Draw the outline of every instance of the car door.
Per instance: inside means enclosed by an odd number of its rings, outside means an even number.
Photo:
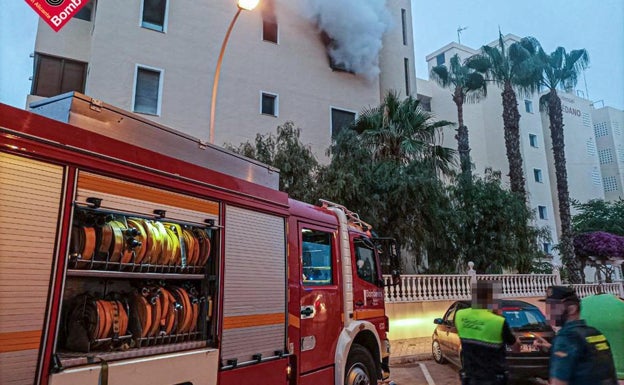
[[[454,319],[454,315],[456,307],[456,303],[454,303],[446,312],[442,319],[444,321],[437,327],[438,333],[438,342],[439,340],[441,350],[445,357],[449,357],[452,351],[452,347],[450,345],[450,340],[449,333]]]
[[[461,366],[461,342],[457,330],[455,320],[455,316],[457,313],[457,311],[467,308],[469,306],[461,302],[456,303],[455,311],[452,316],[452,320],[450,320],[449,327],[448,336],[449,350],[448,357],[452,360],[458,365]]]
[[[380,333],[385,331],[384,302],[383,303],[384,293],[379,266],[374,244],[366,237],[360,234],[351,234],[351,252],[354,257],[354,262],[352,265],[354,280],[353,278],[353,291],[354,319],[361,320],[366,320],[370,322],[378,328]]]
[[[301,259],[301,288],[300,301],[301,313],[300,317],[301,349],[300,372],[304,374],[322,368],[328,367],[334,364],[336,342],[342,328],[342,304],[337,267],[339,258],[337,242],[336,230],[305,223],[299,223],[299,255]]]

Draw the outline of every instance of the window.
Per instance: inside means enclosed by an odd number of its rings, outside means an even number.
[[[547,214],[547,210],[546,206],[538,206],[538,211],[539,219],[543,219],[542,220],[548,219]]]
[[[84,92],[84,88],[86,77],[87,63],[56,57],[40,54],[36,54],[35,59],[35,74],[31,94],[39,96],[48,97],[72,91]]]
[[[261,113],[265,115],[278,116],[278,95],[264,92],[261,92]]]
[[[586,142],[586,150],[588,155],[593,157],[594,156],[595,156],[597,151],[596,146],[596,144],[593,137],[589,137]]]
[[[535,182],[542,183],[543,183],[542,172],[542,170],[540,169],[533,169],[534,173],[534,178]]]
[[[532,101],[528,100],[525,100],[525,111],[528,113],[533,113],[533,105]]]
[[[586,128],[591,128],[591,121],[589,113],[583,112],[582,114],[582,118],[583,126],[588,127]]]
[[[160,114],[160,105],[161,83],[162,79],[160,70],[150,69],[142,67],[137,67],[135,86],[134,105],[134,112],[158,115]]]
[[[593,185],[598,186],[602,185],[601,184],[601,175],[597,167],[594,167],[591,175]]]
[[[442,53],[436,56],[436,64],[437,66],[445,64],[445,55],[446,54]]]
[[[536,148],[538,148],[538,139],[537,135],[533,134],[529,134],[529,138],[530,146]]]
[[[608,130],[607,123],[605,122],[599,122],[601,123],[594,124],[594,127],[595,135],[598,139],[598,137],[607,136],[608,134]]]
[[[431,98],[426,96],[418,95],[418,99],[420,103],[420,107],[425,111],[431,112]]]
[[[162,32],[165,32],[166,28],[167,10],[167,0],[143,0],[142,6],[143,6],[142,12],[142,16],[141,25],[142,27]]]
[[[605,148],[607,149],[602,149],[598,151],[598,155],[600,164],[605,164],[612,163],[614,160],[613,152],[611,148]]]
[[[604,192],[608,192],[617,191],[618,189],[617,181],[615,176],[606,176],[608,177],[603,177],[603,186]]]
[[[272,18],[263,18],[263,40],[266,41],[276,43],[278,42],[278,25],[276,21]]]
[[[73,17],[79,19],[89,21],[91,21],[93,8],[93,4],[94,0],[90,0],[87,4],[78,11]]]
[[[379,279],[373,244],[370,241],[363,238],[356,238],[354,241],[354,245],[356,261],[356,268],[358,277],[363,280],[375,285],[377,284]]]
[[[332,254],[332,234],[328,232],[317,230],[313,230],[304,228],[302,231],[302,278],[304,285],[313,286],[333,284],[333,280],[332,263],[333,259]]]
[[[402,33],[403,43],[403,45],[407,45],[407,19],[406,10],[401,8]]]
[[[549,254],[550,254],[551,250],[551,244],[547,242],[545,242],[542,244],[544,253]]]
[[[356,115],[354,112],[331,108],[331,130],[332,138],[335,138],[338,133],[342,130],[350,126],[355,120]]]
[[[410,69],[409,60],[408,58],[404,58],[404,70],[405,80],[406,96],[408,96],[411,94],[410,83]]]

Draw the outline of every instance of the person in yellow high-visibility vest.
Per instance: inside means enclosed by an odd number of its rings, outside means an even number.
[[[493,313],[498,307],[498,301],[500,294],[500,282],[478,281],[472,288],[472,307],[458,311],[455,317],[455,321],[462,348],[461,354],[462,366],[460,377],[463,385],[507,385],[506,345],[514,345],[517,341],[504,317]]]

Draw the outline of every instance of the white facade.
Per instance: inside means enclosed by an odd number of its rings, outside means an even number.
[[[540,112],[538,95],[517,95],[520,118],[521,151],[529,205],[535,210],[537,226],[550,228],[552,242],[542,245],[544,251],[551,252],[551,247],[557,243],[560,232],[556,183],[548,116],[545,112]],[[564,120],[564,135],[570,198],[583,202],[593,199],[604,199],[603,181],[592,119],[593,108],[588,100],[562,92],[561,96]],[[500,170],[504,178],[504,182],[508,183],[508,164],[504,141],[501,89],[489,84],[487,97],[476,104],[464,103],[464,120],[469,132],[471,153],[475,174],[482,175],[486,168]],[[452,89],[443,89],[433,81],[419,80],[419,98],[431,104],[431,110],[437,118],[457,122],[457,111],[452,99]],[[457,53],[462,61],[479,51],[456,43],[451,43],[426,56],[429,71],[435,66],[443,63],[448,66],[451,57]],[[454,127],[444,134],[444,146],[457,148]],[[609,138],[615,160],[618,147],[622,150],[623,138],[619,135],[620,143]],[[624,123],[619,123],[612,111],[604,121],[624,128]],[[503,40],[508,44],[521,39],[513,35],[506,35]],[[620,192],[622,187],[622,173],[614,170],[612,175],[618,177]],[[499,44],[497,40],[489,44],[493,46]],[[555,264],[560,263],[555,252]]]
[[[405,96],[408,91],[415,95],[416,83],[412,35],[411,4],[409,0],[389,0],[386,6],[389,16],[385,26],[386,30],[378,43],[383,46],[378,58],[380,73],[375,76],[365,76],[332,69],[329,64],[328,52],[317,25],[303,8],[305,1],[264,0],[257,10],[241,12],[234,26],[224,55],[220,77],[215,118],[215,144],[229,143],[236,145],[246,141],[253,141],[257,134],[274,133],[277,126],[291,120],[302,129],[301,138],[322,161],[331,142],[333,108],[356,114],[364,108],[377,105],[386,90],[393,89]],[[214,74],[222,41],[237,8],[234,0],[218,0],[189,4],[168,0],[162,32],[142,26],[144,0],[98,0],[90,22],[73,18],[58,34],[40,20],[35,47],[36,54],[46,54],[88,63],[84,94],[133,112],[136,100],[135,92],[138,73],[145,70],[159,77],[159,96],[157,109],[146,117],[208,142],[211,97]],[[273,20],[277,25],[277,42],[267,41],[263,38],[263,20]],[[274,114],[262,113],[263,94],[270,96],[275,104]],[[28,102],[36,100],[37,96],[29,95]]]
[[[597,148],[601,171],[604,190],[605,200],[611,200],[624,199],[624,138],[623,134],[624,126],[624,112],[611,107],[603,107],[601,108],[592,110],[593,126],[596,139]]]
[[[570,199],[584,203],[592,199],[605,199],[604,195],[601,172],[591,116],[592,112],[592,107],[590,102],[571,93],[558,92],[561,101],[563,118],[566,166],[569,193]],[[556,181],[548,116],[547,112],[542,112],[542,124],[543,132],[546,142],[553,204],[555,208],[557,227],[560,228],[558,212],[558,205]],[[571,206],[571,215],[575,214],[576,210]]]

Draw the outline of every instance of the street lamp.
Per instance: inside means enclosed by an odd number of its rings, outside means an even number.
[[[237,19],[242,10],[253,10],[258,4],[259,0],[238,0],[237,5],[238,9],[229,26],[223,41],[217,63],[214,76],[212,94],[210,116],[210,129],[209,140],[211,144],[214,144],[214,137],[215,129],[214,131],[215,118],[216,100],[220,73],[222,61],[224,54],[224,52],[228,42],[230,34]]]

